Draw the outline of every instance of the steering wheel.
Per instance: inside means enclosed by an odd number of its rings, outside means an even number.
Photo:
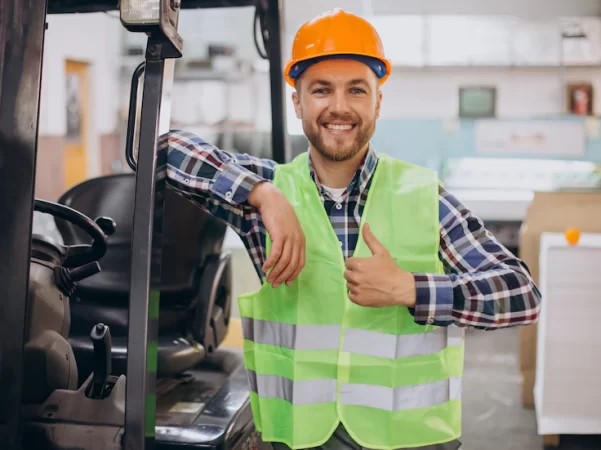
[[[80,267],[99,260],[106,254],[107,248],[107,236],[114,234],[116,228],[116,224],[111,218],[105,217],[100,217],[93,221],[85,215],[67,206],[39,199],[35,199],[34,206],[34,210],[69,222],[78,227],[88,234],[92,239],[92,244],[79,244],[66,246],[66,256],[63,265],[65,268],[74,267]]]

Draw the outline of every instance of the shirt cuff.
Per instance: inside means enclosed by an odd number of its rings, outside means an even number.
[[[414,275],[416,287],[416,302],[415,307],[410,308],[410,313],[414,316],[414,320],[417,324],[426,325],[447,326],[453,324],[453,284],[451,278],[446,275],[415,273]]]
[[[248,196],[255,186],[261,182],[268,180],[245,168],[233,163],[227,163],[218,174],[214,181],[212,189],[213,194],[233,205],[244,205],[249,206],[248,201]]]

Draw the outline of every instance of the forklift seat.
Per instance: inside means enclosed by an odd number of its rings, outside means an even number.
[[[166,188],[163,227],[162,274],[160,282],[160,303],[158,357],[158,377],[167,377],[176,375],[195,366],[219,345],[225,336],[229,320],[231,283],[229,271],[229,255],[221,250],[227,225],[204,211],[185,198]],[[101,272],[79,283],[70,303],[72,323],[70,337],[80,372],[79,380],[85,380],[93,368],[93,347],[89,339],[89,330],[99,322],[111,328],[113,348],[113,367],[116,374],[125,374],[126,366],[131,250],[136,177],[133,173],[97,177],[78,184],[62,195],[58,202],[77,210],[89,217],[109,216],[116,222],[116,232],[108,238],[108,251],[100,262]],[[89,243],[85,233],[70,223],[55,218],[57,227],[66,245]]]

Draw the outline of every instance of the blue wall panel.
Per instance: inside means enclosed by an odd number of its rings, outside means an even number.
[[[372,140],[373,145],[377,151],[388,154],[394,157],[436,169],[446,160],[450,158],[475,157],[483,157],[476,153],[474,128],[475,120],[460,120],[458,130],[450,133],[444,130],[444,121],[437,119],[382,119],[377,122],[376,132]],[[585,157],[580,159],[601,163],[601,139],[587,139]],[[551,118],[517,119],[521,121],[528,120],[567,120],[580,122],[584,124],[585,119],[578,117],[553,117]],[[500,155],[486,155],[495,158],[507,156],[515,159],[515,155]],[[529,159],[536,159],[536,156],[528,156]]]

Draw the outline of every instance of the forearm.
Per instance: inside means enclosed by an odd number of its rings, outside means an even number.
[[[454,323],[460,326],[488,329],[530,324],[538,319],[540,304],[540,293],[533,281],[525,264],[511,253],[488,232],[480,219],[473,216],[470,211],[455,198],[441,188],[440,204],[441,232],[439,255],[445,269],[445,274],[414,274],[416,282],[416,305],[412,311],[418,323],[444,326]]]
[[[516,259],[499,266],[483,268],[477,273],[439,275],[427,274],[415,274],[416,284],[416,305],[413,311],[416,323],[446,326],[454,323],[460,326],[482,329],[492,329],[529,324],[537,321],[540,304],[540,294],[527,271]]]
[[[165,171],[166,181],[169,188],[188,198],[215,216],[227,222],[240,234],[246,233],[257,224],[257,211],[249,201],[249,195],[257,185],[273,178],[274,162],[256,157],[231,153],[221,150],[193,134],[180,131],[172,131],[160,137],[158,151],[167,153]]]

